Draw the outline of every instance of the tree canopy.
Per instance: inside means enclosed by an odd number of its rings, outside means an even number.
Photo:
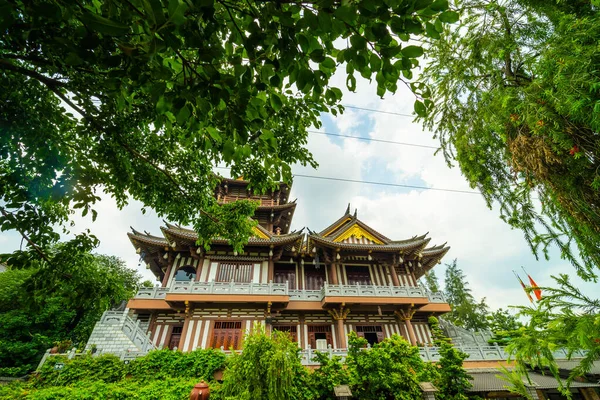
[[[137,289],[138,279],[136,272],[125,267],[124,262],[117,258],[101,255],[79,254],[78,261],[74,263],[58,263],[59,268],[47,267],[46,263],[41,262],[22,269],[10,269],[0,274],[0,375],[23,375],[34,368],[44,352],[58,342],[66,341],[75,344],[85,344],[96,323],[104,311],[131,297]]]
[[[599,173],[600,159],[600,87],[598,38],[600,34],[600,14],[591,1],[489,0],[459,0],[460,23],[444,30],[440,40],[433,41],[427,53],[428,63],[422,76],[423,81],[431,85],[433,103],[424,122],[440,139],[447,162],[457,163],[473,187],[479,188],[489,205],[498,204],[503,219],[512,226],[522,230],[534,253],[547,255],[550,245],[557,245],[563,258],[569,259],[583,278],[593,278],[600,263],[600,177]]]
[[[38,250],[58,237],[52,226],[64,225],[75,211],[96,216],[94,207],[103,192],[115,198],[120,207],[133,197],[171,221],[196,227],[202,238],[226,236],[239,251],[250,234],[253,206],[227,205],[222,212],[212,197],[217,177],[211,171],[216,164],[231,166],[231,176],[244,176],[258,192],[269,189],[277,180],[291,181],[291,164],[317,165],[306,148],[308,125],[320,126],[319,113],[341,113],[341,90],[329,84],[334,73],[344,64],[348,90],[355,90],[357,75],[376,80],[378,95],[396,91],[399,84],[408,84],[416,95],[415,112],[423,114],[429,93],[421,83],[408,83],[424,49],[408,42],[414,36],[438,38],[444,24],[455,22],[458,14],[448,9],[448,0],[277,1],[273,0],[118,0],[90,1],[0,0],[0,85],[5,89],[0,94],[0,222],[1,230],[16,229]],[[225,221],[222,215],[235,215]]]
[[[477,330],[486,329],[488,325],[486,318],[489,310],[484,298],[477,302],[472,294],[465,276],[459,267],[455,258],[451,264],[446,264],[445,281],[445,288],[444,292],[447,300],[451,307],[452,311],[444,315],[444,319],[451,322],[456,325],[472,330]]]

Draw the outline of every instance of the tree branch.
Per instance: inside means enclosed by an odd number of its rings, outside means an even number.
[[[34,243],[24,231],[19,228],[20,227],[15,226],[15,228],[19,233],[29,244],[42,258],[43,259],[50,264],[51,263],[47,256],[42,250],[41,248]],[[7,213],[4,207],[0,207],[0,213],[6,218],[11,218],[9,214],[10,213]]]

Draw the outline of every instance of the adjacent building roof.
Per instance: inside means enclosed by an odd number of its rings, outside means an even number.
[[[493,368],[487,369],[475,369],[466,371],[474,378],[471,382],[473,386],[468,390],[472,392],[507,391],[511,384],[499,377],[503,374],[497,369]],[[529,372],[529,382],[526,377],[522,378],[525,385],[536,389],[555,389],[559,387],[559,382],[551,375],[544,375],[537,373]],[[572,381],[571,388],[579,388],[600,387],[600,384],[594,383]],[[563,379],[563,384],[567,383]]]

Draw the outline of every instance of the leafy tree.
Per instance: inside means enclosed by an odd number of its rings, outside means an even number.
[[[446,264],[447,268],[445,274],[445,295],[448,302],[451,306],[452,311],[444,315],[444,319],[448,320],[458,326],[473,330],[487,329],[487,323],[486,316],[488,312],[488,308],[484,297],[478,304],[472,294],[464,274],[457,264],[457,260],[455,258],[451,264]]]
[[[439,375],[435,381],[435,384],[438,390],[436,394],[436,399],[441,400],[468,400],[468,389],[472,387],[471,382],[472,378],[463,367],[463,362],[468,356],[467,354],[454,348],[450,343],[442,341],[439,351],[441,357],[437,365],[439,369]]]
[[[436,293],[440,291],[439,286],[439,282],[434,270],[430,270],[425,276],[425,280],[426,286],[432,293]]]
[[[341,90],[330,85],[330,78],[344,63],[348,90],[355,91],[357,74],[376,81],[379,96],[395,92],[399,84],[408,84],[423,52],[422,46],[407,43],[414,37],[438,38],[444,24],[458,20],[446,0],[401,2],[382,0],[337,1],[215,0],[119,0],[91,1],[1,0],[0,5],[0,87],[9,88],[0,92],[0,221],[1,230],[16,229],[42,257],[48,244],[59,239],[53,227],[66,225],[74,211],[97,217],[93,207],[100,199],[99,190],[115,198],[121,208],[133,197],[169,220],[197,228],[202,246],[215,236],[228,237],[238,252],[250,235],[254,205],[246,202],[218,207],[212,195],[217,178],[212,171],[214,164],[230,165],[232,176],[244,176],[258,193],[268,189],[278,180],[291,181],[291,164],[317,165],[306,149],[307,126],[320,126],[319,115],[323,112],[341,113]],[[429,93],[422,83],[409,84],[416,96],[415,112],[424,113]]]
[[[514,338],[521,335],[522,333],[521,329],[524,325],[519,321],[518,317],[512,314],[507,310],[500,308],[487,316],[489,330],[493,331],[493,336],[488,342],[491,344],[497,344],[503,346],[507,345]]]
[[[513,227],[521,229],[534,254],[547,256],[550,245],[557,246],[562,256],[574,265],[579,275],[585,278],[592,278],[600,261],[600,168],[600,89],[600,48],[596,45],[600,33],[600,9],[589,1],[495,0],[460,0],[456,3],[461,13],[460,24],[443,30],[441,40],[433,41],[428,51],[429,62],[422,76],[424,81],[431,85],[433,104],[424,121],[426,127],[433,129],[440,140],[448,163],[457,163],[472,186],[480,190],[489,206],[498,203],[502,219]]]
[[[314,360],[320,364],[319,368],[315,369],[309,377],[310,387],[314,392],[314,398],[321,400],[338,400],[334,392],[334,388],[340,385],[346,385],[350,384],[350,373],[349,369],[344,367],[339,356],[334,356],[330,358],[328,353],[324,352],[315,352],[315,356]]]
[[[305,398],[308,385],[306,384],[307,372],[301,363],[297,343],[292,342],[288,332],[274,331],[270,336],[266,334],[262,325],[255,324],[251,332],[245,336],[243,352],[234,354],[228,359],[223,378],[222,394],[225,399],[238,399],[242,400],[257,399],[283,400]]]
[[[433,343],[436,347],[440,347],[444,343],[450,343],[451,339],[445,335],[444,331],[440,328],[439,320],[433,316],[428,317],[428,323],[430,328],[433,339]]]
[[[559,387],[564,393],[568,393],[568,387],[575,378],[584,376],[591,368],[595,360],[600,359],[600,299],[591,298],[582,293],[580,289],[570,282],[568,275],[552,276],[556,283],[557,288],[543,287],[544,295],[537,304],[527,307],[518,307],[520,314],[530,321],[521,330],[522,334],[511,341],[507,349],[518,363],[521,374],[526,374],[527,368],[531,366],[537,368],[547,369],[558,379]],[[553,353],[559,349],[564,349],[570,354],[578,350],[583,350],[585,355],[580,361],[578,366],[571,371],[565,385],[559,378],[559,370]]]
[[[436,374],[435,367],[431,364],[423,362],[419,355],[418,348],[410,345],[407,341],[398,335],[394,335],[375,345],[368,350],[364,350],[368,343],[365,338],[360,338],[353,331],[349,335],[349,348],[347,362],[351,377],[353,396],[364,400],[396,399],[411,400],[423,397],[419,384],[422,381],[431,381]]]
[[[126,268],[124,262],[114,257],[86,254],[73,263],[58,264],[61,268],[49,268],[43,262],[21,270],[11,269],[0,274],[0,363],[4,374],[21,375],[31,370],[40,359],[44,351],[58,341],[70,340],[74,343],[85,343],[97,321],[108,308],[130,298],[136,292],[138,277],[135,271]]]

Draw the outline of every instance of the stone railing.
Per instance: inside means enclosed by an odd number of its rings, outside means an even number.
[[[142,353],[144,353],[157,348],[152,342],[147,333],[145,332],[139,327],[140,321],[133,321],[127,314],[127,312],[117,311],[106,311],[102,316],[100,323],[108,325],[119,325],[120,329]]]
[[[165,299],[168,293],[181,294],[219,294],[234,295],[238,294],[263,295],[280,295],[289,296],[290,301],[320,301],[326,296],[342,297],[346,296],[369,297],[427,297],[433,303],[445,303],[446,301],[442,293],[431,293],[420,287],[398,286],[356,285],[333,285],[325,283],[321,290],[304,290],[288,289],[288,283],[252,283],[222,282],[180,282],[174,281],[170,287],[143,288],[139,290],[135,297],[137,299]]]

